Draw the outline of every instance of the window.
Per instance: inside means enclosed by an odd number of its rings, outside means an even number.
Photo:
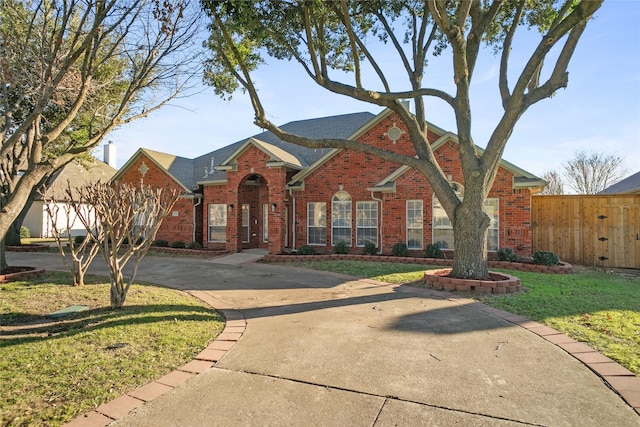
[[[449,249],[454,249],[453,227],[446,213],[442,207],[438,199],[434,194],[433,203],[433,242],[437,244],[442,248]],[[488,229],[487,242],[487,250],[492,251],[497,251],[499,247],[499,240],[498,236],[499,232],[498,222],[499,208],[499,199],[495,198],[485,199],[484,210],[490,218],[490,224]]]
[[[374,201],[369,201],[365,202],[356,202],[356,246],[363,247],[368,243],[373,243],[377,248],[378,226],[378,203]]]
[[[263,220],[262,218],[263,224],[263,242],[268,242],[268,221],[269,205],[267,204],[263,204],[262,212]]]
[[[227,204],[209,204],[209,241],[214,242],[226,242],[227,209]]]
[[[423,200],[407,200],[406,205],[407,236],[407,245],[408,249],[423,249]]]
[[[307,244],[311,245],[326,245],[326,203],[322,202],[309,202],[308,206],[307,216],[308,220]]]
[[[433,196],[433,242],[443,249],[453,249],[453,227],[444,209],[435,195]]]
[[[248,243],[249,241],[249,232],[250,208],[248,204],[243,204],[242,207],[242,239],[243,243]]]
[[[497,251],[499,247],[499,230],[498,225],[499,203],[499,199],[495,198],[486,199],[484,207],[485,207],[485,213],[489,216],[490,220],[490,224],[488,229],[487,242],[487,250],[492,251]]]
[[[344,191],[340,191],[333,196],[332,203],[332,245],[343,243],[350,247],[352,243],[351,228],[351,218],[352,204],[350,195]]]

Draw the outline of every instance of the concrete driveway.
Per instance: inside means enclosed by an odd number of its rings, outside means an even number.
[[[468,305],[432,297],[418,291],[339,275],[270,265],[222,263],[214,259],[146,257],[139,268],[138,279],[190,291],[202,291],[226,305],[240,311],[247,321],[247,330],[227,354],[210,369],[148,403],[115,423],[119,426],[256,426],[295,425],[332,426],[505,425],[592,426],[640,426],[639,415],[580,361],[534,333]],[[61,265],[57,255],[8,253],[9,263],[59,269]],[[107,272],[98,258],[92,268],[95,273]]]

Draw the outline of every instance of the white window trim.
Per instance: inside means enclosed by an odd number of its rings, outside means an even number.
[[[228,219],[227,212],[227,204],[217,204],[213,203],[208,205],[208,222],[207,237],[209,242],[226,242],[226,228]],[[215,225],[211,223],[211,206],[221,206],[224,213],[224,224],[215,224]],[[210,240],[211,232],[211,227],[225,227],[225,240]]]
[[[307,245],[314,246],[326,246],[326,227],[327,229],[326,220],[326,202],[308,202],[307,205]],[[324,226],[315,224],[315,218],[310,215],[310,207],[312,204],[315,205],[322,204],[324,208],[325,224]],[[324,228],[325,243],[310,243],[310,234],[309,230],[312,228]],[[314,225],[310,224],[310,219],[314,219]]]
[[[375,234],[375,243],[378,248],[379,223],[379,215],[378,202],[374,201],[357,201],[356,204],[356,247],[364,247],[366,244],[358,244],[358,230],[370,230],[375,229],[376,233]],[[359,206],[361,204],[367,204],[375,207],[375,219],[376,223],[375,227],[368,226],[364,227],[365,226],[359,226],[357,218],[358,218]]]
[[[241,227],[242,231],[242,243],[250,243],[250,204],[242,204],[241,207],[242,223]],[[244,222],[246,218],[246,223]],[[246,230],[246,235],[244,234]],[[246,236],[246,241],[245,239]]]
[[[486,198],[484,203],[485,207],[491,202],[495,201],[497,207],[498,213],[494,222],[493,217],[487,232],[491,229],[496,231],[497,237],[496,249],[489,249],[489,243],[487,240],[487,250],[490,252],[496,252],[500,247],[500,229],[499,225],[500,207],[500,198]],[[434,193],[433,197],[432,212],[432,242],[436,243],[435,242],[436,236],[435,237],[436,230],[453,230],[452,224],[450,227],[443,226],[435,227],[435,219],[434,215],[433,215],[437,199]],[[455,250],[455,244],[451,247],[445,248]],[[492,223],[496,225],[491,228]],[[451,224],[450,219],[449,222]],[[488,233],[487,236],[488,239]]]
[[[424,203],[422,199],[413,199],[409,200],[406,200],[406,210],[405,214],[406,224],[406,236],[407,248],[411,250],[422,250],[424,247]],[[409,218],[409,202],[419,202],[421,214],[420,227],[410,227]],[[420,230],[420,235],[421,235],[419,247],[413,247],[409,246],[409,230]]]
[[[349,243],[347,244],[348,248],[353,246],[353,233],[352,229],[353,223],[353,202],[350,194],[344,191],[336,192],[332,198],[331,209],[332,207],[331,230],[331,245],[334,246],[336,245],[334,237],[334,229],[349,230]],[[344,226],[335,226],[333,216],[336,211],[336,204],[338,203],[349,204],[348,225]],[[339,193],[349,198],[349,200],[334,200]]]
[[[263,228],[262,237],[263,243],[268,243],[268,236],[269,214],[269,204],[267,203],[268,204],[263,204],[262,213]]]

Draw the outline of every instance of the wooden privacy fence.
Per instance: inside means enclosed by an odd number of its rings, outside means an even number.
[[[550,196],[533,196],[531,208],[533,250],[549,250],[555,252],[562,260],[575,264],[594,266],[629,268],[640,268],[640,195],[572,195]]]

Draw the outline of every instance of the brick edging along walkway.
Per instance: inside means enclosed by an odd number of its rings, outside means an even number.
[[[70,427],[105,427],[114,421],[122,418],[137,408],[182,384],[192,377],[209,369],[226,354],[240,338],[246,330],[246,321],[241,313],[235,310],[203,291],[186,291],[191,295],[201,300],[222,313],[225,317],[225,328],[214,340],[191,361],[162,377],[146,384],[111,401],[101,405],[94,410],[79,416],[64,426]]]
[[[616,362],[585,344],[569,337],[552,328],[524,317],[495,308],[475,300],[450,293],[436,290],[409,286],[399,287],[395,285],[397,289],[407,288],[404,292],[409,292],[427,297],[433,297],[440,298],[484,312],[521,327],[539,336],[546,341],[559,347],[579,361],[596,374],[615,392],[640,415],[640,378]]]
[[[241,313],[203,291],[188,291],[191,295],[205,302],[213,308],[222,312],[226,319],[225,327],[220,335],[191,361],[162,377],[100,406],[94,410],[80,416],[64,425],[70,427],[101,427],[126,416],[130,412],[182,384],[192,377],[209,369],[228,352],[246,331],[246,321]],[[440,298],[487,313],[524,328],[551,343],[561,348],[586,366],[605,381],[611,389],[615,392],[640,415],[640,378],[617,363],[583,343],[577,341],[551,328],[527,318],[494,308],[477,301],[446,292],[416,287],[385,284],[403,292],[410,292],[419,296]]]
[[[368,255],[346,254],[328,254],[306,255],[280,254],[268,254],[263,257],[262,261],[267,262],[286,262],[309,261],[345,260],[356,261],[385,262],[391,262],[440,266],[448,266],[453,265],[453,259],[414,257],[399,257],[387,255]],[[530,263],[512,262],[505,261],[489,260],[487,264],[491,267],[503,268],[520,271],[555,274],[570,274],[573,270],[573,265],[562,261],[558,266],[548,266]]]

